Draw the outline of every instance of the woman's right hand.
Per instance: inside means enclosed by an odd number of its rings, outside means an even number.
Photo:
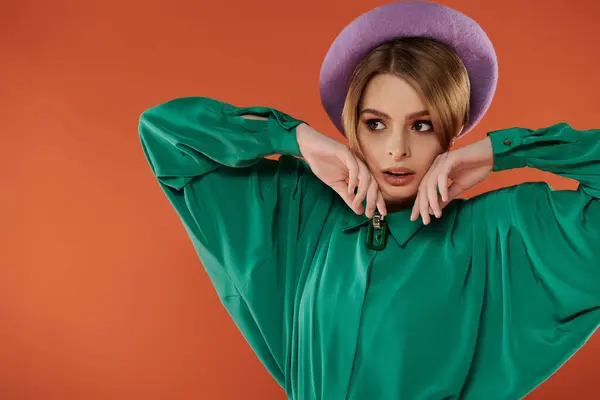
[[[376,181],[363,161],[345,145],[318,132],[306,124],[301,124],[296,128],[297,140],[302,156],[309,165],[316,176],[335,191],[355,213],[360,215],[364,212],[368,218],[373,217],[376,208],[382,216],[387,214],[384,200]],[[362,203],[366,196],[367,204],[365,211]]]

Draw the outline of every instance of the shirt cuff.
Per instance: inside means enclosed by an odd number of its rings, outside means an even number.
[[[276,110],[272,110],[273,112],[268,124],[269,136],[272,144],[273,150],[276,154],[297,156],[301,158],[301,154],[297,140],[296,127],[301,124],[306,122],[295,118]]]
[[[530,132],[530,130],[521,128],[509,128],[490,132],[486,135],[490,138],[494,157],[494,162],[493,171],[500,171],[526,167],[527,165],[525,156],[520,152],[518,150],[523,138]]]

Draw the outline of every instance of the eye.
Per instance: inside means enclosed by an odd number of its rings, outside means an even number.
[[[431,122],[432,121],[424,120],[420,120],[416,121],[412,124],[411,129],[415,130],[418,132],[428,132],[433,130],[433,126]]]
[[[385,127],[385,125],[380,121],[382,120],[374,119],[370,119],[365,122],[369,130],[374,131],[380,131],[384,129]]]

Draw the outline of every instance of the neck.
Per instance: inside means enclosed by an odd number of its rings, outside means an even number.
[[[408,199],[397,200],[391,201],[386,201],[386,207],[388,214],[399,212],[407,209],[411,209],[414,204],[414,202],[416,198],[416,195],[415,197]]]

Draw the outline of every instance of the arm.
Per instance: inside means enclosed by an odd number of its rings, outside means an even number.
[[[523,167],[529,167],[534,168],[578,181],[581,185],[581,190],[596,199],[600,198],[600,130],[575,130],[565,123],[560,123],[546,128],[535,130],[519,128],[506,129],[489,133],[494,155],[494,171],[499,171]]]
[[[222,167],[240,168],[255,165],[266,156],[280,154],[300,156],[300,151],[297,144],[295,128],[303,122],[271,108],[263,107],[251,107],[241,108],[213,99],[201,97],[187,97],[169,101],[146,110],[140,117],[139,130],[141,141],[152,170],[160,183],[173,189],[180,190],[193,179],[204,176]]]
[[[545,183],[525,183],[499,191],[496,200],[501,211],[499,229],[506,234],[506,267],[513,270],[529,268],[537,280],[536,290],[543,291],[552,305],[551,315],[557,324],[567,324],[575,318],[581,321],[587,318],[600,322],[600,251],[600,130],[576,130],[564,123],[537,130],[532,130],[516,128],[489,133],[494,154],[494,171],[527,166],[577,180],[580,184],[579,189],[555,191]],[[593,311],[593,317],[585,314]]]
[[[313,229],[308,236],[302,234],[307,223],[312,220],[323,221],[327,213],[327,203],[333,198],[303,161],[291,156],[300,155],[295,131],[303,122],[271,108],[261,107],[240,108],[215,100],[198,96],[173,100],[149,109],[140,116],[139,133],[143,149],[152,170],[165,194],[181,219],[198,254],[220,298],[238,327],[266,367],[281,384],[285,371],[289,327],[293,313],[293,300],[308,262],[304,261],[317,236]],[[278,161],[264,158],[273,154],[282,154]]]
[[[494,171],[525,167],[535,168],[580,181],[578,190],[553,190],[544,182],[530,182],[487,193],[474,199],[472,208],[475,230],[474,256],[487,265],[478,344],[478,355],[474,362],[471,392],[474,398],[486,397],[490,390],[483,382],[504,382],[503,387],[493,388],[499,393],[511,393],[506,398],[515,398],[533,389],[553,373],[583,345],[600,324],[600,130],[576,130],[564,123],[537,130],[514,128],[489,133],[494,155]]]

